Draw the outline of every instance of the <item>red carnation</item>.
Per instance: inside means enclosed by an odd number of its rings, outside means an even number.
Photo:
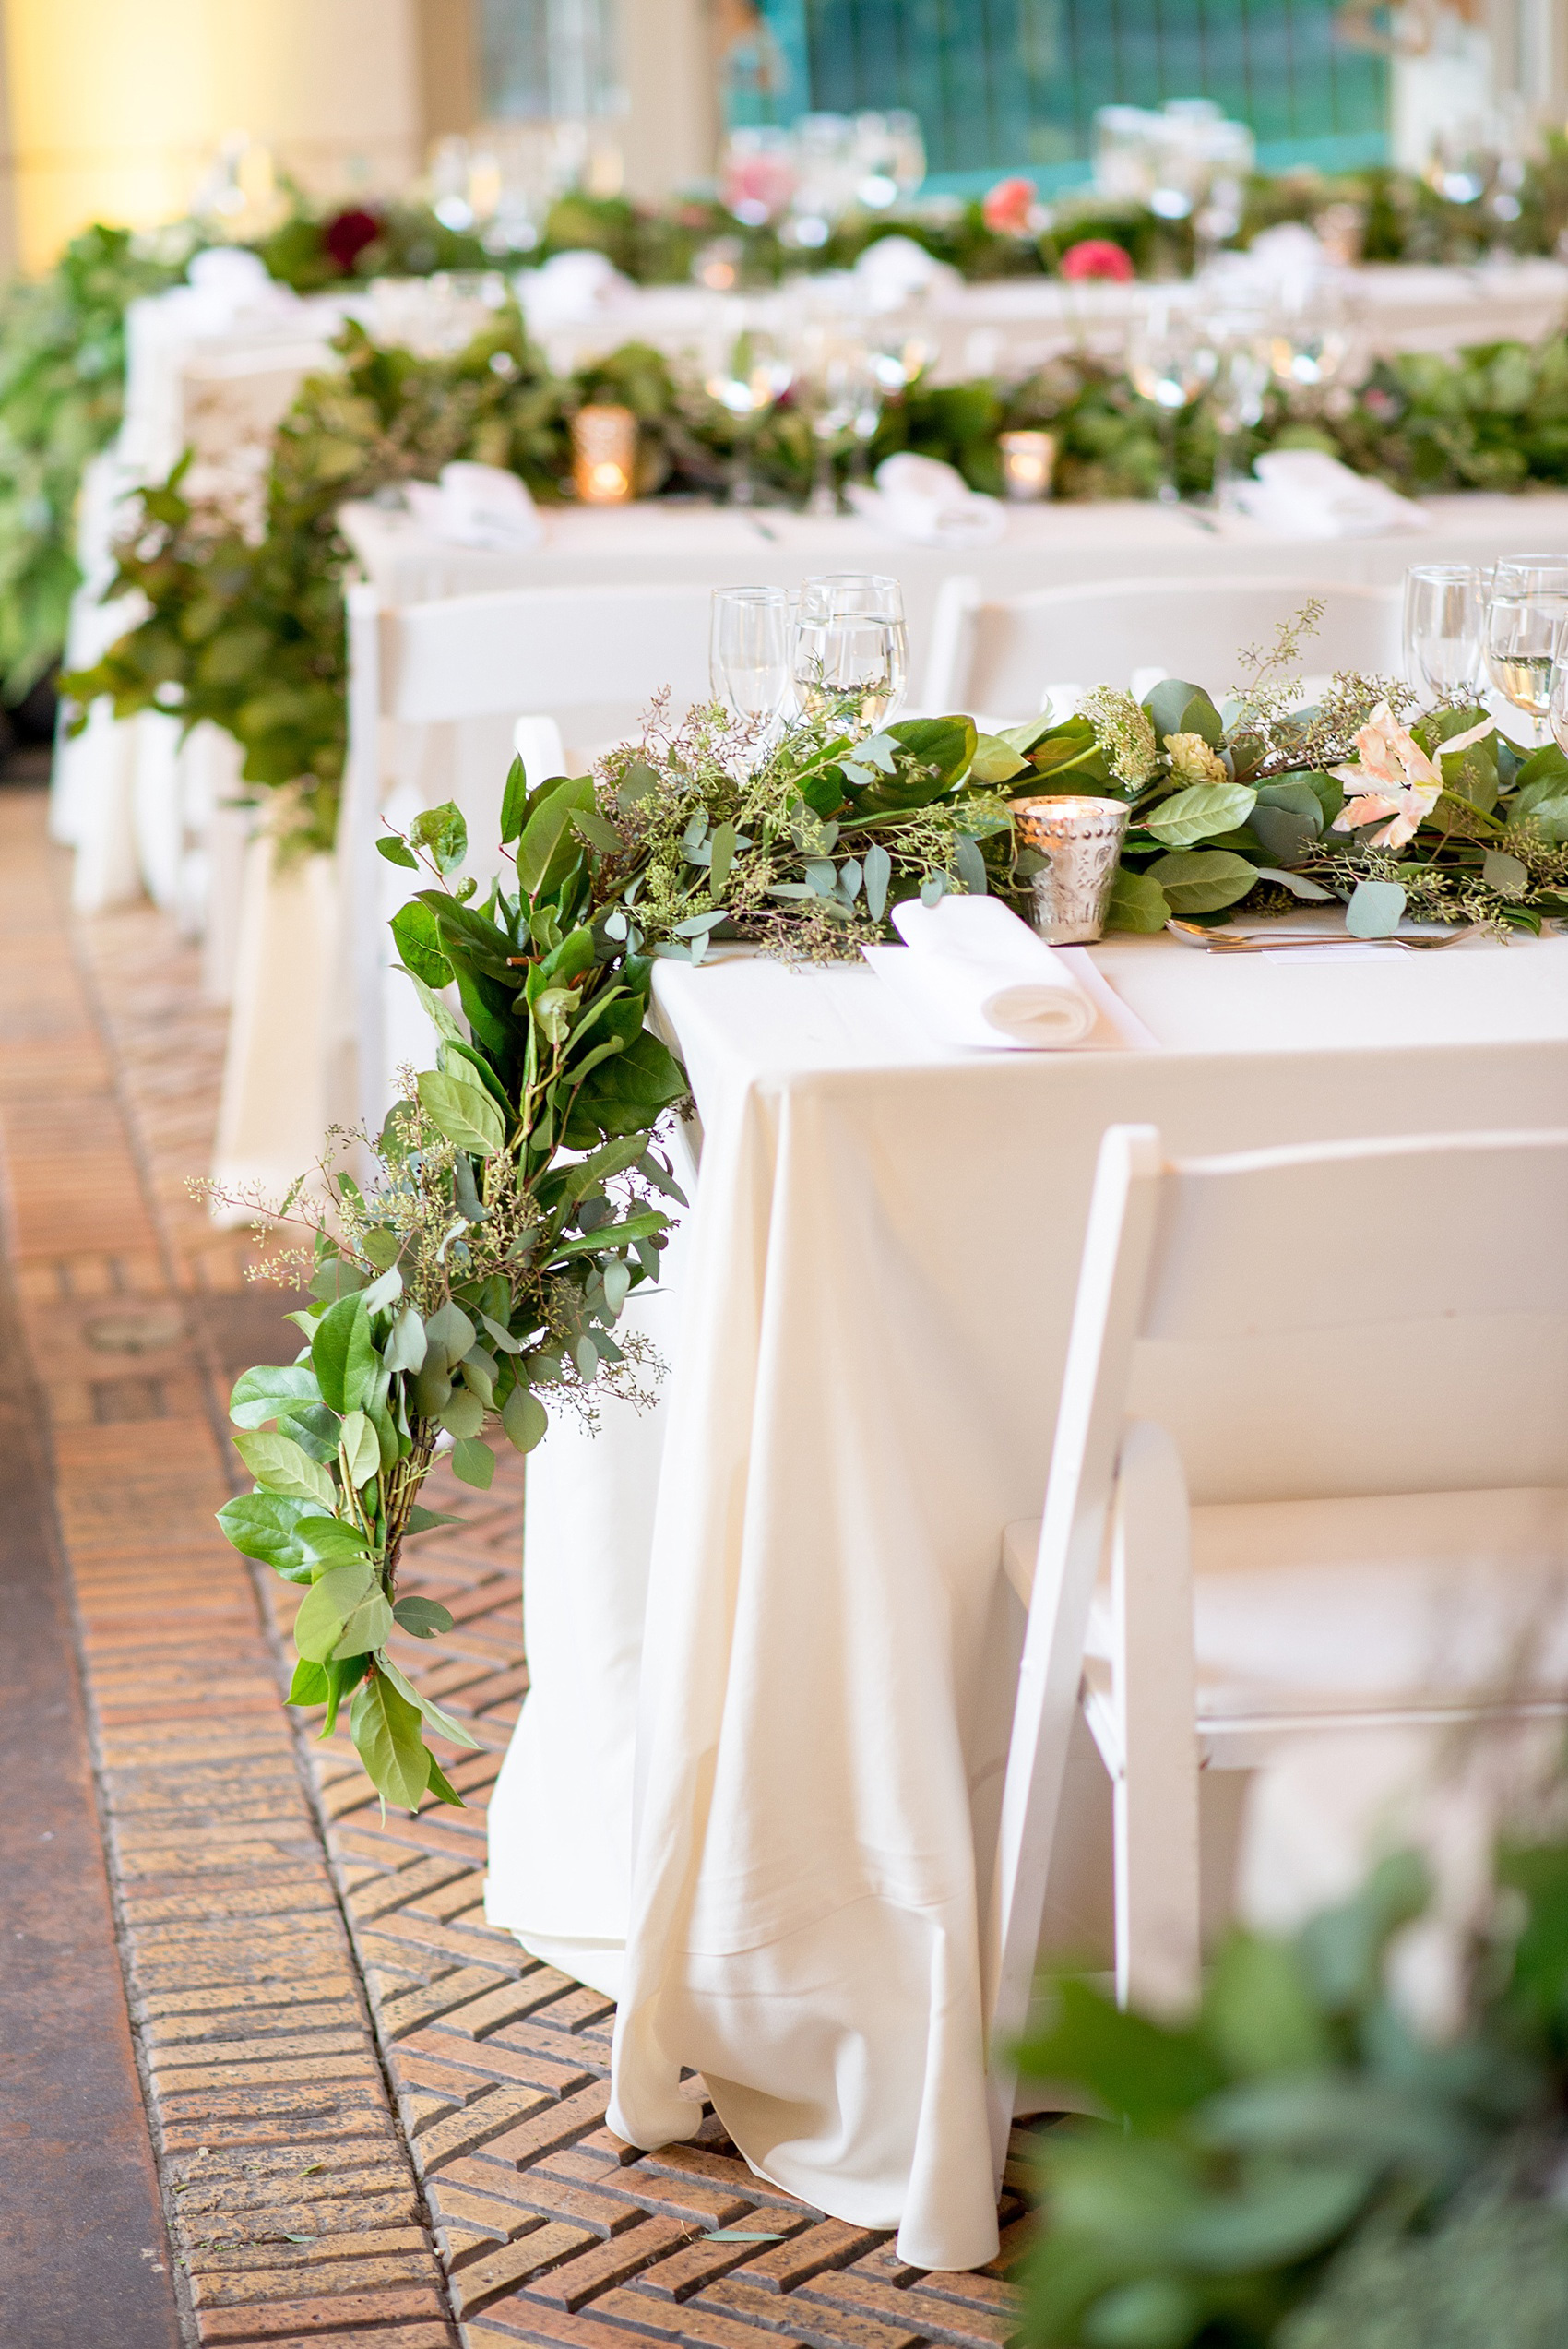
[[[993,185],[983,198],[982,215],[986,227],[995,234],[1027,237],[1039,226],[1041,209],[1035,184],[1028,178],[1017,176],[1004,179]]]
[[[327,255],[344,274],[351,273],[361,254],[382,234],[382,224],[378,217],[364,209],[347,209],[326,222],[323,232],[323,243]]]
[[[1121,283],[1131,282],[1135,275],[1133,260],[1122,246],[1109,239],[1090,238],[1076,243],[1064,252],[1060,264],[1062,277],[1071,280],[1104,280]]]

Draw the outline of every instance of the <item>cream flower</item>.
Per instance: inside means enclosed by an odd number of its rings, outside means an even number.
[[[1333,829],[1354,831],[1381,818],[1391,818],[1369,843],[1375,847],[1398,849],[1414,837],[1420,824],[1434,808],[1444,786],[1440,767],[1421,750],[1408,729],[1396,722],[1386,701],[1380,703],[1354,739],[1360,763],[1335,768],[1333,774],[1352,790],[1371,780],[1385,788],[1358,792],[1335,820]],[[1491,718],[1439,745],[1439,758],[1461,752],[1493,731],[1495,721]]]
[[[1181,733],[1164,737],[1164,749],[1169,758],[1172,777],[1184,786],[1228,782],[1230,779],[1222,760],[1199,733]]]

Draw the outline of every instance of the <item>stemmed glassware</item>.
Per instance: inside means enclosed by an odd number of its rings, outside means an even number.
[[[709,676],[715,696],[739,719],[755,725],[763,738],[771,733],[791,698],[791,631],[789,590],[776,586],[743,586],[713,590],[710,623]]]
[[[1487,612],[1485,654],[1487,672],[1495,688],[1530,721],[1532,748],[1540,745],[1540,721],[1549,715],[1553,668],[1568,603],[1556,598],[1503,593],[1494,591]]]
[[[1158,495],[1163,503],[1180,503],[1181,494],[1177,478],[1176,420],[1214,377],[1218,355],[1191,313],[1177,304],[1156,301],[1133,330],[1128,344],[1128,370],[1136,391],[1158,409],[1161,422],[1165,475]]]
[[[815,516],[837,515],[838,497],[834,464],[836,453],[848,441],[863,448],[874,435],[880,414],[882,389],[872,357],[863,340],[835,324],[819,323],[808,326],[802,338],[804,362],[801,377],[814,445],[814,482],[807,509]]]
[[[1404,598],[1404,663],[1407,679],[1418,689],[1435,697],[1478,690],[1486,633],[1486,610],[1481,573],[1474,566],[1462,565],[1413,566],[1406,574]]]
[[[905,696],[908,670],[907,635],[901,591],[897,580],[882,575],[824,575],[807,580],[802,590],[793,646],[793,688],[802,710],[809,717],[839,717],[861,732],[873,732],[897,715]]]
[[[752,504],[754,493],[752,467],[753,444],[757,426],[790,386],[794,370],[785,340],[771,324],[739,306],[728,310],[713,335],[707,356],[705,388],[737,421],[738,435],[730,491],[731,503],[744,506]]]
[[[1256,324],[1252,331],[1239,322],[1217,321],[1215,370],[1207,402],[1217,433],[1213,496],[1216,507],[1228,510],[1237,504],[1235,490],[1238,478],[1249,469],[1237,463],[1243,435],[1261,421],[1271,374],[1270,351]]]

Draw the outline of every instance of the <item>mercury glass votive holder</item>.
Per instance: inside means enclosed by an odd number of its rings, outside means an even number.
[[[1051,944],[1087,943],[1099,938],[1104,927],[1120,853],[1127,829],[1129,811],[1124,802],[1084,794],[1043,795],[1012,802],[1012,810],[1021,842],[1046,860],[1030,882],[1032,927]]]
[[[1005,495],[1013,502],[1038,502],[1050,495],[1056,451],[1056,435],[1041,430],[1020,430],[999,435]]]
[[[629,501],[634,495],[637,449],[637,422],[633,412],[622,405],[588,404],[577,411],[571,423],[574,457],[573,478],[578,499],[588,505],[613,505]]]

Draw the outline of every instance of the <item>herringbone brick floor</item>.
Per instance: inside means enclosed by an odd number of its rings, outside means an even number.
[[[612,2009],[483,1924],[484,1805],[527,1687],[520,1601],[521,1463],[505,1448],[487,1496],[442,1479],[463,1524],[419,1537],[403,1580],[447,1605],[457,1628],[434,1646],[400,1637],[396,1660],[469,1727],[482,1749],[441,1751],[469,1807],[381,1815],[344,1735],[308,1747],[279,1702],[282,1632],[300,1594],[257,1568],[255,1584],[211,1528],[211,1509],[243,1477],[220,1434],[225,1381],[249,1361],[289,1358],[282,1297],[242,1286],[248,1242],[217,1231],[184,1186],[209,1158],[224,1019],[200,1001],[196,956],[147,907],[78,926],[73,956],[38,805],[11,799],[0,819],[4,897],[28,892],[47,951],[29,960],[37,1017],[0,1064],[11,1244],[33,1320],[35,1359],[53,1417],[61,1511],[77,1593],[133,2004],[196,2339],[208,2343],[433,2349],[458,2330],[468,2349],[529,2342],[616,2349],[642,2341],[762,2349],[761,2334],[832,2349],[990,2349],[1012,2330],[1016,2298],[1001,2275],[1020,2247],[1021,2204],[1008,2192],[1002,2260],[980,2275],[923,2274],[900,2263],[887,2236],[826,2218],[754,2177],[709,2110],[694,2143],[643,2155],[604,2128]]]

